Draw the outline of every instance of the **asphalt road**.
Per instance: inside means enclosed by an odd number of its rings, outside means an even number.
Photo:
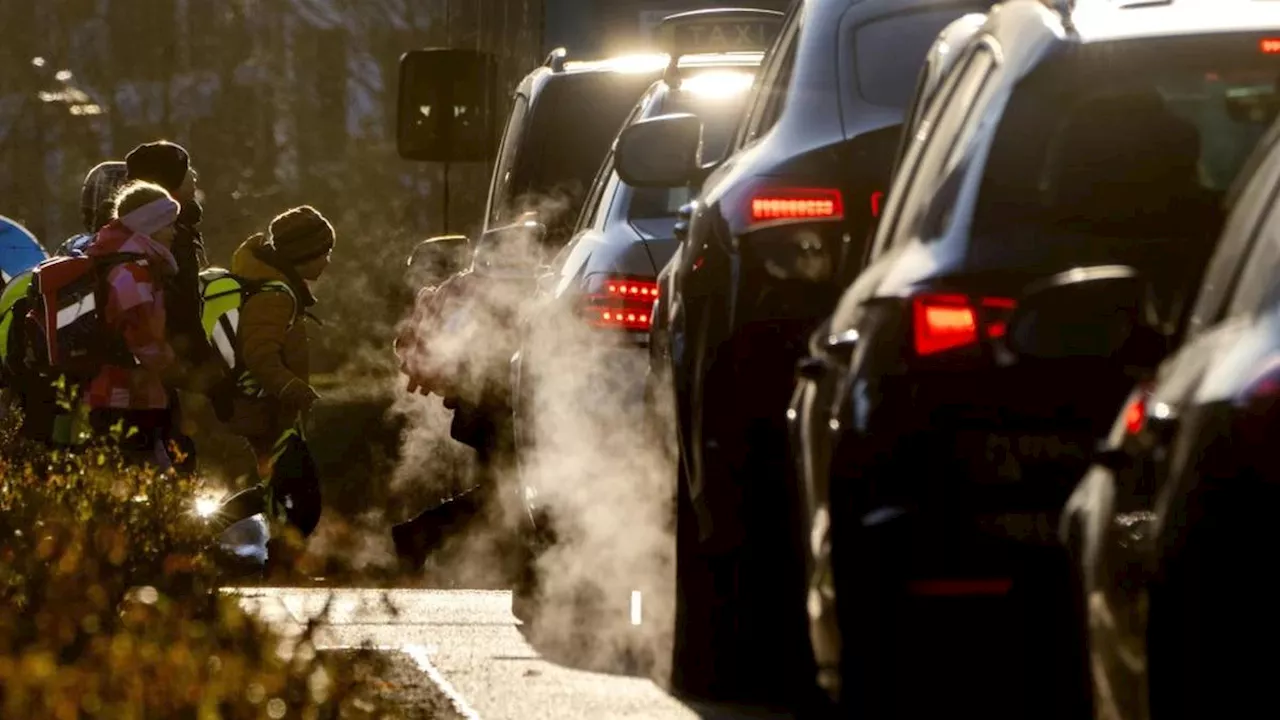
[[[545,660],[528,644],[512,611],[510,591],[281,588],[247,588],[229,591],[242,596],[242,604],[286,632],[296,632],[329,609],[327,618],[315,636],[320,649],[353,647],[369,642],[388,652],[404,653],[465,719],[552,720],[631,718],[686,720],[777,717],[741,708],[709,707],[693,708],[672,698],[648,679],[582,671],[561,666]]]

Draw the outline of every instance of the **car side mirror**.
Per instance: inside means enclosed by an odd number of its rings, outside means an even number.
[[[681,113],[664,115],[633,123],[620,133],[615,146],[616,167],[621,180],[634,187],[682,187],[690,184],[697,177],[700,167],[699,156],[703,123],[693,114]]]
[[[1072,269],[1035,283],[1025,290],[1009,320],[1006,338],[1008,348],[1021,358],[1044,360],[1079,358],[1112,358],[1128,368],[1153,369],[1168,352],[1168,340],[1160,330],[1150,285],[1134,268],[1120,264]]]
[[[418,243],[410,254],[406,262],[411,286],[418,287],[439,285],[451,276],[465,269],[471,261],[472,251],[470,239],[464,235],[451,234],[433,237]]]

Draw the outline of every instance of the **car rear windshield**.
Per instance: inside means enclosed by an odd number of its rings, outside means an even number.
[[[697,97],[683,92],[669,98],[662,109],[662,113],[690,113],[699,116],[703,123],[703,161],[708,162],[720,159],[725,153],[745,101],[745,93],[730,97]],[[628,211],[628,219],[644,219],[674,217],[680,208],[692,200],[693,194],[687,186],[674,188],[635,188]]]
[[[911,100],[921,68],[935,39],[950,23],[968,13],[986,11],[988,3],[969,2],[912,12],[905,12],[880,18],[855,26],[847,39],[852,45],[858,92],[866,102],[887,107],[905,108]]]
[[[1041,65],[1017,86],[1001,119],[984,172],[974,216],[970,252],[1003,252],[1018,235],[1033,243],[1047,235],[1036,227],[1070,234],[1139,239],[1216,238],[1223,220],[1222,200],[1250,152],[1276,115],[1280,56],[1260,53],[1258,35],[1226,35],[1117,41],[1065,48]]]
[[[621,124],[654,79],[652,75],[602,72],[565,75],[551,80],[534,102],[528,117],[529,125],[516,152],[509,180],[499,192],[502,196],[493,198],[494,215],[489,225],[500,225],[525,211],[538,211],[540,218],[548,227],[548,241],[554,244],[565,240],[583,201],[585,192],[606,155]]]

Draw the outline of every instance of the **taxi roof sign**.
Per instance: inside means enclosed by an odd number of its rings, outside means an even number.
[[[656,37],[663,50],[674,58],[684,55],[768,50],[780,30],[784,15],[777,11],[753,8],[700,9],[665,17],[656,30]]]

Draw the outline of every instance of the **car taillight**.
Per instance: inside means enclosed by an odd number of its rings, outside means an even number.
[[[1147,413],[1147,394],[1145,390],[1141,389],[1135,391],[1122,411],[1122,419],[1126,435],[1133,436],[1140,434],[1145,424]]]
[[[958,294],[926,294],[913,298],[914,348],[919,356],[928,356],[977,345],[983,339],[996,339],[1006,335],[1008,318],[1017,304],[1012,299],[996,297],[973,298]]]
[[[880,215],[883,203],[885,193],[882,191],[876,191],[870,194],[870,204],[871,214],[873,218],[878,218]]]
[[[585,300],[584,312],[589,322],[598,327],[628,330],[648,330],[652,323],[652,308],[658,296],[658,285],[656,281],[619,277],[594,278]]]
[[[769,223],[794,221],[839,220],[844,218],[843,196],[838,189],[822,188],[782,188],[773,187],[759,189],[750,199],[750,217],[752,223]]]

